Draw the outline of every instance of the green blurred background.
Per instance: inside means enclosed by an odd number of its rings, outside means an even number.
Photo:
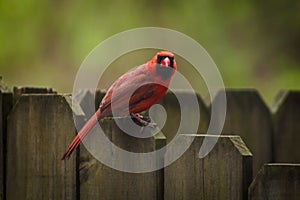
[[[128,29],[146,26],[156,26],[170,28],[184,33],[198,41],[209,53],[217,65],[223,77],[226,87],[243,88],[253,87],[258,89],[266,101],[270,102],[280,89],[300,89],[300,0],[266,0],[262,1],[256,0],[249,1],[241,0],[237,1],[203,0],[194,1],[164,0],[154,0],[150,1],[140,0],[115,0],[69,1],[49,0],[45,1],[35,0],[29,0],[23,1],[11,0],[9,1],[0,1],[0,73],[5,81],[11,86],[18,85],[28,85],[53,87],[60,92],[71,92],[76,73],[82,61],[95,46],[112,35]],[[129,68],[119,69],[116,73],[107,73],[108,80],[101,87],[107,87],[114,79]],[[125,62],[119,62],[119,66],[124,65],[129,67],[133,63]]]

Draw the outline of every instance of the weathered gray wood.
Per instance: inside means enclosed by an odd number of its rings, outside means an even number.
[[[204,188],[205,188],[204,195],[204,199],[247,199],[247,191],[252,179],[252,155],[248,148],[239,136],[222,136],[212,151],[204,159]]]
[[[169,166],[165,168],[164,172],[165,176],[164,184],[165,192],[164,196],[166,200],[173,199],[187,199],[191,200],[196,199],[203,199],[207,200],[212,199],[247,199],[247,190],[251,180],[252,174],[252,156],[250,152],[239,136],[221,136],[212,151],[203,159],[199,159],[199,150],[202,144],[205,135],[195,135],[183,134],[178,137],[185,137],[187,141],[192,137],[195,137],[193,142],[190,147],[179,159]],[[216,136],[211,136],[207,135],[208,139],[215,139]],[[168,151],[177,151],[176,146],[175,149],[168,149]]]
[[[167,115],[167,120],[162,130],[166,137],[168,142],[172,140],[177,132],[178,132],[179,125],[181,122],[181,114],[180,109],[181,109],[178,101],[174,93],[168,92],[159,103],[165,108]],[[197,97],[200,113],[200,120],[198,129],[196,133],[206,133],[208,126],[210,118],[208,110],[203,101],[199,95],[197,95]],[[191,121],[192,122],[194,118],[193,117],[195,112],[195,108],[190,106],[191,105],[184,105],[183,109],[187,110],[187,112],[191,114],[188,116]],[[193,94],[187,91],[175,91],[176,95],[183,96],[188,99],[188,98],[192,96]],[[189,133],[192,134],[194,133]]]
[[[230,134],[228,135],[236,134],[240,135],[243,140],[247,145],[253,154],[253,174],[255,175],[263,164],[271,161],[272,157],[272,134],[273,130],[271,116],[270,112],[268,108],[265,104],[257,91],[253,89],[226,89],[227,105],[227,110],[225,123],[223,129],[222,134]],[[213,101],[215,102],[217,106],[223,106],[220,101],[218,94]]]
[[[80,200],[91,199],[163,199],[163,192],[162,179],[163,175],[162,170],[146,173],[129,173],[116,170],[106,166],[97,160],[81,145],[80,152]],[[152,137],[143,139],[141,138],[136,138],[128,135],[121,130],[119,128],[115,121],[116,119],[121,123],[126,124],[129,118],[125,117],[126,118],[118,118],[113,119],[109,118],[101,120],[100,124],[103,130],[111,141],[112,143],[129,152],[138,152],[142,153],[154,151],[154,150],[162,145],[162,141],[157,141]],[[111,161],[122,165],[129,158],[119,156],[113,152],[110,145],[107,145],[105,150],[111,152]],[[94,139],[93,140],[92,134],[97,134],[97,129],[95,129],[86,137],[91,148],[93,148],[100,144]],[[139,166],[131,166],[134,168]]]
[[[273,148],[273,162],[279,162],[300,163],[300,150],[299,152],[300,141],[300,91],[281,91],[277,96],[273,109],[274,115],[273,121],[274,123]]]
[[[88,151],[83,144],[80,145],[79,168],[79,172],[80,194],[80,200],[97,199],[109,199],[110,197],[108,193],[114,193],[114,186],[106,183],[107,179],[113,174],[113,170],[108,167],[104,165],[96,159]],[[90,133],[85,140],[88,140],[88,144],[93,148],[98,148],[96,147],[102,144],[97,144],[97,141],[90,135],[97,134],[97,129],[93,129]],[[101,126],[104,131],[110,130],[110,123],[101,123]],[[111,151],[109,146],[105,148],[107,151]],[[111,139],[110,135],[108,139]]]
[[[300,196],[300,164],[265,164],[259,172],[249,188],[249,200],[266,200],[264,199],[273,200],[298,200]]]
[[[76,167],[75,156],[66,161],[62,161],[61,158],[67,147],[75,135],[75,131],[71,106],[68,104],[70,96],[65,96],[53,94],[38,94],[34,95],[30,94],[21,96],[9,115],[8,120],[7,151],[7,199],[29,199],[34,200],[47,199],[76,199]]]
[[[19,99],[22,94],[42,94],[51,93],[55,94],[57,93],[53,88],[39,87],[22,86],[16,86],[13,88],[14,98],[14,102],[15,102]]]
[[[82,90],[78,92],[75,96],[76,102],[77,100],[79,104],[85,114],[86,119],[89,119],[95,112],[99,107],[101,101],[104,96],[105,96],[106,92],[105,90],[96,90],[95,92],[85,89],[87,90]]]
[[[106,94],[106,90],[102,89],[103,90],[96,90],[95,97],[95,105],[96,109],[98,109],[101,102],[101,101],[105,95]]]
[[[3,196],[3,199],[5,199],[6,193],[6,160],[7,154],[6,156],[7,142],[6,144],[7,140],[6,141],[7,135],[7,116],[13,105],[13,97],[12,93],[8,92],[5,92],[0,94],[1,98],[1,102],[0,104],[1,108],[0,115],[1,116],[0,135],[1,142],[0,143],[1,150],[0,155],[1,162],[0,171],[1,172],[0,179],[0,186],[2,190],[0,200]]]
[[[86,120],[90,118],[95,112],[95,94],[93,93],[89,90],[81,90],[76,94],[74,98],[81,108],[85,115]]]
[[[6,195],[6,183],[5,185],[6,179],[6,136],[7,130],[6,126],[7,122],[7,116],[12,106],[12,94],[9,90],[9,87],[2,81],[2,77],[0,75],[0,200],[4,200]]]
[[[203,160],[199,159],[199,150],[203,140],[203,137],[199,135],[195,139],[189,149],[177,160],[169,166],[164,169],[164,200],[174,200],[178,199],[185,200],[204,199],[204,182],[203,184],[204,179]],[[174,152],[178,150],[176,146],[174,149],[170,147],[167,151]],[[181,135],[177,137],[183,137],[187,139],[187,142],[191,135]]]
[[[109,168],[101,163],[90,154],[83,144],[82,142],[79,148],[80,150],[78,160],[79,168],[78,175],[80,199],[97,199],[101,194],[103,190],[109,190],[106,184],[100,184],[103,180],[103,175],[109,174]],[[95,95],[89,90],[83,90],[76,93],[75,99],[82,109],[85,115],[84,120],[82,119],[76,122],[78,133],[86,122],[93,114],[95,111]],[[88,144],[93,148],[96,148],[102,144],[97,144],[97,142],[91,135],[97,134],[97,130],[93,129],[85,139],[85,141],[88,140]],[[101,123],[101,127],[105,130],[110,127],[108,123]]]

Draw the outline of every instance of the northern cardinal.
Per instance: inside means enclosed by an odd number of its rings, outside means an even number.
[[[150,122],[144,121],[139,113],[148,109],[162,98],[168,89],[171,78],[176,70],[177,66],[173,54],[167,51],[160,51],[149,61],[134,70],[124,74],[115,81],[108,90],[101,102],[99,108],[83,127],[76,136],[68,147],[62,158],[62,160],[68,159],[74,149],[76,149],[85,136],[87,135],[100,119],[116,113],[121,116],[129,115],[145,126],[150,125]]]

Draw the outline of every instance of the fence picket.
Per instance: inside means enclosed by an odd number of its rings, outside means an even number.
[[[274,199],[285,200],[283,199],[294,200],[298,200],[300,195],[300,164],[265,164],[261,169],[254,180],[251,184],[249,188],[249,200],[257,200]]]
[[[6,151],[7,145],[6,147],[7,127],[7,116],[12,106],[12,93],[2,88],[6,88],[4,87],[6,86],[2,87],[0,82],[0,200],[4,200],[6,195],[6,155]]]
[[[80,200],[89,199],[162,199],[163,194],[162,187],[162,170],[146,173],[128,173],[109,168],[96,159],[89,153],[85,147],[81,146],[80,153]],[[126,117],[124,118],[117,118],[113,119],[109,118],[101,120],[100,124],[103,130],[114,145],[116,145],[121,148],[130,152],[150,152],[155,150],[160,145],[162,138],[156,140],[154,137],[146,138],[135,138],[124,133],[118,126],[115,121],[116,119],[120,123],[127,124],[130,119]],[[90,150],[100,146],[99,151],[107,151],[110,156],[111,154],[111,162],[116,162],[121,165],[131,159],[117,154],[113,151],[110,144],[99,144],[99,140],[93,136],[97,134],[98,129],[96,127],[87,137],[85,143]],[[139,163],[142,165],[149,165],[152,163]],[[132,168],[138,169],[139,166],[132,165]]]
[[[185,137],[188,141],[191,137],[195,137],[193,142],[190,147],[179,159],[169,166],[165,168],[165,186],[165,200],[174,199],[207,199],[247,199],[247,190],[251,180],[252,174],[252,155],[239,136],[220,136],[217,143],[211,152],[204,159],[198,159],[199,151],[205,135],[181,135],[178,137]],[[218,136],[211,136],[207,135],[207,139],[214,139]],[[176,151],[176,149],[168,149],[168,151]]]
[[[13,88],[14,98],[14,103],[22,96],[20,95],[27,94],[48,94],[46,93],[53,94],[57,94],[57,93],[53,88],[39,87],[20,86],[17,86]]]
[[[181,113],[180,109],[185,109],[185,113],[186,112],[191,114],[187,117],[192,120],[194,119],[193,117],[195,112],[195,108],[190,106],[191,105],[186,105],[180,106],[176,96],[177,95],[189,101],[189,98],[193,98],[194,96],[195,95],[188,91],[174,91],[174,93],[168,92],[163,98],[160,103],[164,108],[166,110],[167,118],[166,122],[162,130],[166,137],[168,142],[170,142],[174,137],[177,132],[179,125],[181,122]],[[188,134],[205,133],[207,131],[210,118],[208,109],[199,95],[195,96],[197,97],[199,107],[200,115],[200,120],[198,128],[194,133],[190,133]],[[159,115],[158,118],[159,120]]]
[[[0,77],[0,200],[23,199],[176,199],[246,199],[283,198],[296,199],[300,194],[300,164],[264,164],[272,161],[296,163],[300,161],[300,152],[297,148],[299,144],[300,96],[300,91],[281,91],[275,101],[272,115],[256,90],[241,89],[227,89],[227,114],[222,134],[213,150],[204,159],[199,159],[198,154],[204,138],[214,139],[218,136],[198,134],[205,133],[208,127],[210,114],[201,97],[197,96],[200,109],[200,122],[197,134],[180,133],[178,137],[189,139],[195,137],[189,149],[177,160],[172,164],[161,170],[145,173],[129,173],[115,170],[103,164],[88,151],[100,147],[100,151],[104,150],[108,152],[111,163],[122,165],[128,161],[128,157],[117,155],[111,144],[130,152],[151,152],[164,146],[174,138],[181,118],[180,107],[175,95],[188,96],[192,94],[187,91],[175,91],[175,93],[167,93],[160,103],[166,110],[168,117],[165,125],[162,131],[166,136],[161,133],[157,135],[145,138],[137,138],[129,135],[119,128],[119,124],[128,124],[132,119],[128,117],[104,118],[99,123],[106,135],[112,143],[104,144],[98,141],[95,137],[100,129],[95,128],[87,137],[84,142],[68,161],[60,160],[66,148],[75,135],[74,118],[79,129],[97,108],[106,92],[98,90],[94,93],[86,90],[76,95],[82,95],[82,101],[77,105],[71,106],[72,100],[70,95],[59,95],[52,88],[14,87],[14,95],[6,90],[7,86],[3,85]],[[185,104],[182,109],[187,109],[192,120],[196,110]],[[139,165],[154,165],[165,160],[161,157],[153,163],[139,163]],[[218,96],[212,101],[220,106]],[[177,147],[167,148],[167,151],[177,151]],[[257,174],[249,189],[251,178]],[[146,132],[141,130],[141,137]],[[132,164],[132,169],[139,167]],[[154,122],[159,121],[159,116]]]
[[[253,174],[255,175],[262,165],[271,161],[272,157],[272,153],[271,149],[272,145],[272,134],[273,130],[271,116],[270,112],[268,108],[265,104],[257,91],[253,89],[226,89],[227,105],[227,110],[225,122],[223,129],[222,134],[231,135],[236,134],[240,135],[243,140],[247,145],[253,154]],[[213,101],[217,105],[223,106],[220,101],[217,95]]]
[[[61,158],[67,146],[73,137],[75,132],[72,111],[71,107],[66,99],[71,98],[67,96],[53,94],[32,94],[28,95],[22,95],[10,113],[8,118],[7,151],[7,199],[30,199],[34,200],[47,199],[76,199],[76,168],[75,157],[70,158],[67,162],[63,162]]]
[[[273,162],[281,162],[296,163],[300,163],[300,153],[299,149],[300,143],[300,122],[300,91],[281,91],[277,96],[273,109],[274,113],[273,122],[274,129],[273,142]]]

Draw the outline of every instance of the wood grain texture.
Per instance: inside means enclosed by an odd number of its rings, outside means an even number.
[[[195,123],[195,115],[199,113],[196,113],[195,108],[190,105],[189,103],[194,96],[191,92],[186,91],[182,91],[174,91],[174,93],[168,92],[163,98],[160,103],[166,111],[167,116],[167,120],[162,130],[167,139],[167,142],[170,142],[174,137],[177,132],[178,132],[179,124],[182,123],[181,118],[182,117],[181,108],[186,113],[188,113],[188,122],[192,122]],[[192,134],[199,133],[205,134],[208,128],[210,117],[208,109],[199,95],[195,95],[198,101],[199,108],[200,114],[200,119],[198,127],[194,132],[189,132],[190,128],[188,123],[183,125],[183,131],[181,132]],[[180,98],[185,98],[185,103],[181,107],[180,105],[176,96],[176,95]],[[156,116],[157,120],[160,120],[160,116]]]
[[[188,141],[191,137],[195,137],[193,142],[190,147],[179,159],[169,166],[165,168],[164,172],[165,176],[164,184],[165,192],[164,197],[166,200],[171,199],[203,199],[207,200],[212,199],[247,199],[247,190],[251,180],[252,172],[252,156],[250,152],[239,136],[221,136],[212,151],[204,159],[199,159],[199,150],[202,144],[205,135],[194,135],[184,134],[179,137],[185,137]],[[205,136],[209,139],[215,139],[216,136]],[[175,149],[170,149],[167,151],[176,151],[176,147]]]
[[[200,147],[204,138],[197,136],[194,141],[188,150],[177,160],[169,166],[164,169],[164,200],[171,200],[181,199],[183,200],[188,199],[193,200],[200,199],[204,199],[204,179],[203,160],[200,160],[198,156]],[[175,147],[173,148],[168,148],[167,152],[168,151],[175,153],[179,149]],[[182,135],[178,137],[186,138],[189,143],[190,136],[188,135]]]
[[[11,112],[8,118],[7,157],[7,199],[29,199],[33,200],[50,199],[76,199],[76,168],[75,157],[70,158],[67,162],[60,160],[71,139],[75,136],[75,131],[71,106],[68,104],[70,96],[66,96],[51,94],[31,94],[21,96]]]
[[[51,93],[55,94],[57,93],[53,88],[39,87],[20,86],[16,86],[13,88],[14,98],[14,103],[22,96],[20,95],[27,94],[47,94],[47,93],[51,94]]]
[[[266,200],[264,199],[273,200],[298,200],[300,195],[300,164],[282,164],[276,163],[278,164],[268,164],[264,165],[257,175],[249,188],[249,200]]]
[[[273,162],[281,162],[296,163],[300,163],[300,153],[299,149],[300,143],[300,110],[300,91],[281,91],[277,96],[273,108],[274,115],[273,118],[274,129],[273,142]]]
[[[163,199],[163,192],[162,179],[163,175],[162,170],[146,173],[130,173],[116,170],[104,165],[92,156],[83,145],[81,145],[80,154],[80,200],[91,199]],[[126,124],[132,119],[125,117],[123,118],[107,118],[100,121],[100,125],[113,144],[121,148],[130,152],[143,153],[150,152],[163,145],[164,138],[155,139],[154,137],[146,138],[135,138],[123,132],[116,123],[116,119],[119,123]],[[87,137],[85,145],[88,145],[88,149],[98,149],[98,153],[101,151],[106,151],[112,163],[118,164],[121,166],[126,163],[130,162],[130,158],[120,155],[113,150],[110,144],[105,144],[93,137],[96,134],[100,134],[96,127]],[[138,171],[140,165],[149,165],[152,163],[139,163],[137,166],[132,163],[131,169],[135,169]]]
[[[7,145],[6,141],[7,131],[7,116],[12,107],[12,93],[8,92],[6,84],[2,85],[2,82],[0,82],[0,200],[2,200],[6,199],[6,151]]]
[[[262,165],[271,161],[272,157],[272,139],[273,129],[271,115],[270,111],[263,101],[259,94],[256,90],[252,89],[226,89],[227,105],[227,110],[225,122],[223,129],[222,134],[231,135],[239,135],[247,145],[253,154],[253,174],[256,174]],[[217,95],[213,101],[218,106],[223,106],[223,105]]]
[[[214,148],[203,160],[204,164],[203,168],[204,172],[204,199],[247,199],[247,191],[252,179],[252,155],[248,148],[239,136],[221,136],[218,141]]]

